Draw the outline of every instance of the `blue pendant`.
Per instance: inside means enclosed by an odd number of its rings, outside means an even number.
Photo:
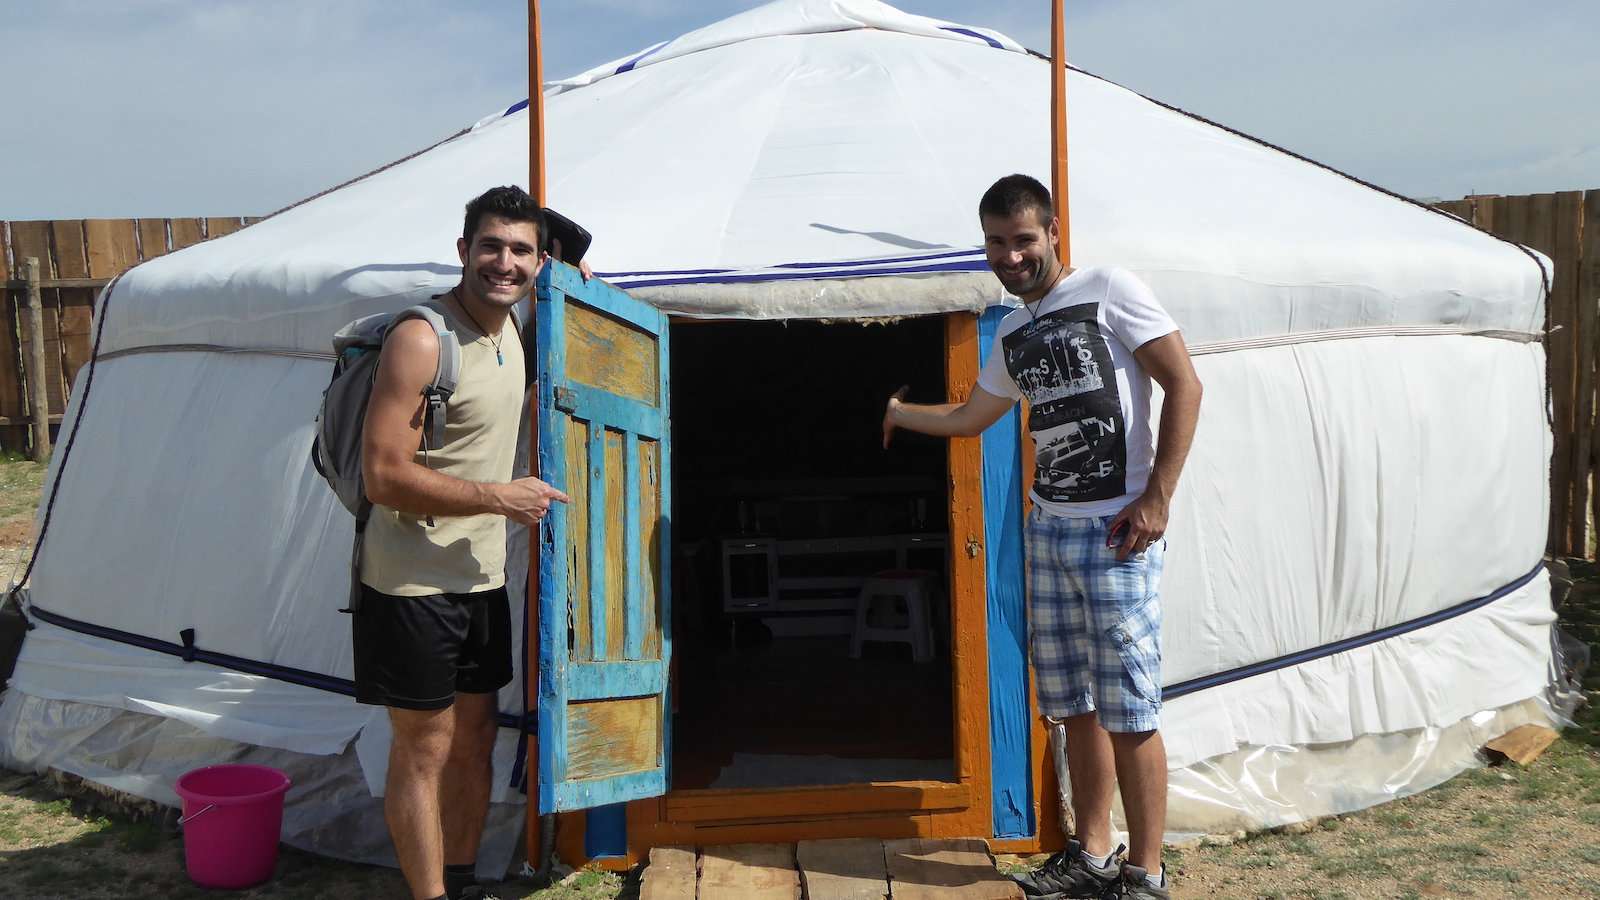
[[[500,350],[497,349],[496,353],[497,359],[497,365],[503,366],[503,356]]]

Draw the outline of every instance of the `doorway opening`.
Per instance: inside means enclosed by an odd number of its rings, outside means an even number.
[[[886,398],[904,384],[911,402],[944,402],[946,333],[944,317],[923,317],[886,324],[674,321],[671,328],[673,562],[672,789],[768,788],[917,780],[954,780],[951,670],[948,441],[898,430],[888,451],[882,449],[881,421]]]

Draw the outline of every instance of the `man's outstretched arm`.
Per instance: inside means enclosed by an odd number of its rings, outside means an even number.
[[[949,437],[978,435],[1004,415],[1016,402],[993,394],[980,387],[974,387],[972,395],[966,402],[931,405],[904,403],[903,398],[908,389],[903,387],[888,399],[883,422],[883,447],[888,448],[895,428],[902,428],[930,435]]]

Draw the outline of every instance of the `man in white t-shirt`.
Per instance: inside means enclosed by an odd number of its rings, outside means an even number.
[[[979,211],[989,265],[1004,287],[1026,305],[1004,317],[971,399],[959,404],[923,405],[903,403],[904,389],[889,399],[882,427],[886,448],[896,427],[941,436],[977,436],[1025,396],[1036,456],[1027,530],[1030,642],[1041,714],[1065,724],[1071,795],[1078,833],[1065,850],[1019,881],[1028,894],[1040,897],[1168,897],[1161,857],[1167,790],[1166,753],[1157,727],[1161,695],[1160,581],[1170,503],[1196,427],[1202,389],[1176,325],[1142,281],[1125,270],[1108,267],[1069,269],[1058,261],[1059,227],[1049,192],[1034,178],[1015,174],[998,180],[981,199]],[[1128,820],[1130,851],[1125,862],[1111,845],[1110,812],[1113,790],[1119,784]],[[1159,443],[1153,440],[1150,418],[1151,380],[1164,389]]]

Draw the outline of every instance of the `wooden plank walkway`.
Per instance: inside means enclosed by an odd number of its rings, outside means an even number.
[[[905,840],[841,839],[808,841],[797,844],[748,844],[708,847],[699,851],[686,847],[653,848],[641,885],[640,900],[895,900],[1023,900],[1021,888],[998,872],[985,841],[977,839],[947,840],[913,839]]]
[[[786,844],[739,844],[706,848],[701,855],[699,897],[703,900],[796,900],[800,895],[800,880],[795,864],[795,846]]]

